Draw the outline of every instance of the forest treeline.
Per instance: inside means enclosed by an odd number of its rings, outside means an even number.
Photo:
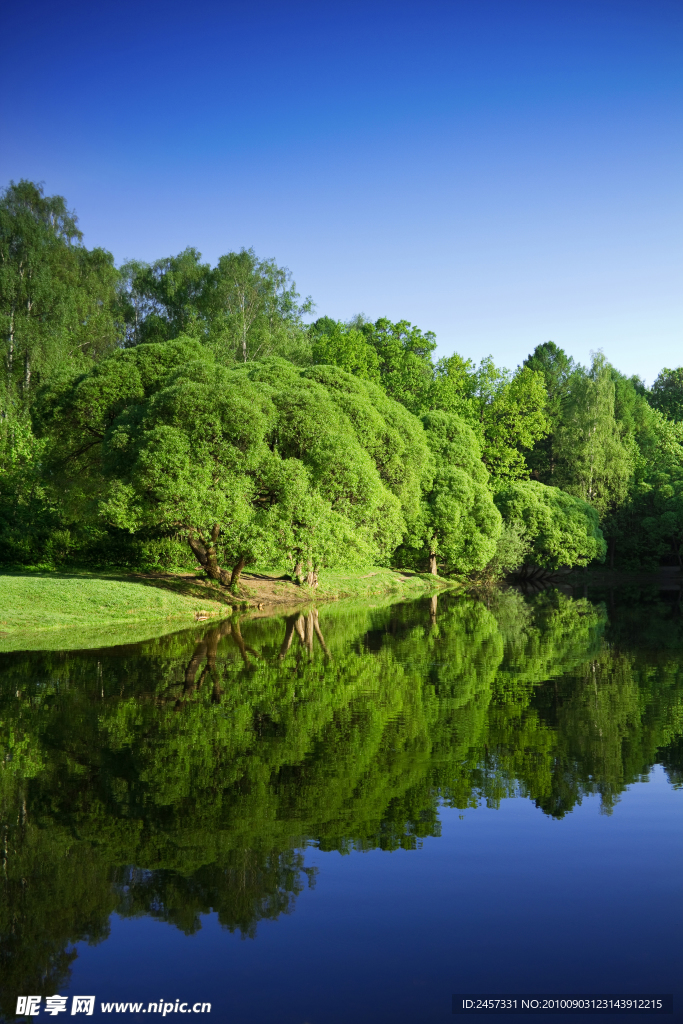
[[[126,916],[152,915],[192,934],[212,909],[223,927],[253,936],[259,921],[291,911],[302,888],[316,879],[304,849],[310,840],[322,850],[415,849],[424,837],[440,835],[439,804],[464,809],[518,795],[534,801],[540,812],[559,820],[590,795],[599,797],[603,813],[619,813],[620,794],[659,762],[674,786],[682,783],[683,684],[680,614],[657,596],[613,611],[548,590],[527,601],[514,589],[494,591],[487,602],[452,595],[384,607],[329,605],[288,616],[250,619],[238,614],[218,624],[114,650],[17,652],[0,656],[0,804],[4,826],[0,911],[0,1012],[14,1013],[17,991],[53,992],[65,983],[77,942],[106,939],[111,912]]]
[[[148,566],[200,565],[212,579],[235,586],[245,565],[285,568],[293,578],[313,583],[320,567],[392,564],[443,573],[500,575],[530,564],[548,569],[607,561],[612,566],[654,566],[666,560],[683,567],[683,369],[663,369],[651,390],[636,377],[626,378],[599,352],[585,368],[550,341],[540,345],[512,372],[485,358],[477,365],[457,354],[435,360],[436,337],[405,321],[312,319],[313,302],[301,299],[288,271],[246,249],[224,255],[211,267],[194,248],[150,264],[132,260],[117,269],[109,252],[84,247],[76,218],[60,196],[46,196],[41,186],[25,181],[10,184],[0,196],[0,313],[4,348],[0,430],[0,560],[48,566],[70,561]]]

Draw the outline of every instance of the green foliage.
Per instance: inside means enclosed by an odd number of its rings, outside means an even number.
[[[604,561],[606,546],[595,510],[584,501],[557,488],[544,485],[536,481],[515,481],[499,487],[495,494],[495,502],[506,523],[522,526],[533,563],[547,569],[556,569],[563,566],[586,565],[593,560]]]
[[[211,360],[211,355],[195,340],[181,339],[164,345],[144,345],[132,350],[119,351],[84,374],[56,376],[42,388],[33,411],[34,431],[44,442],[45,469],[43,478],[55,502],[59,502],[67,522],[96,521],[98,503],[103,497],[104,478],[103,443],[118,416],[154,395],[168,376],[190,361]]]
[[[456,416],[438,411],[426,414],[423,418],[427,439],[433,456],[435,469],[431,485],[425,488],[423,519],[420,530],[416,534],[417,559],[422,562],[428,561],[432,572],[436,572],[440,563],[443,572],[469,573],[482,569],[492,558],[501,529],[501,521],[488,486],[488,476],[474,432],[463,420]]]
[[[570,382],[577,368],[573,359],[553,342],[550,341],[537,346],[524,362],[524,366],[532,370],[543,374],[546,392],[546,412],[549,422],[549,429],[547,435],[536,440],[525,456],[533,477],[544,483],[551,483],[557,460],[555,432],[562,419],[569,394]]]
[[[243,249],[238,253],[230,253],[219,258],[217,266],[212,273],[207,303],[211,319],[210,337],[219,357],[226,359],[234,358],[242,362],[279,354],[296,362],[309,360],[308,347],[302,334],[301,317],[313,309],[310,297],[301,304],[290,272],[285,268],[279,268],[273,259],[259,260],[252,249]]]
[[[600,514],[603,530],[608,541],[610,564],[653,564],[664,550],[643,527],[641,503],[643,488],[659,460],[662,416],[649,406],[644,385],[636,378],[626,378],[597,354],[589,371],[575,365],[565,353],[551,342],[538,347],[526,361],[529,366],[543,371],[547,386],[550,433],[526,454],[534,476],[543,482],[558,486],[591,502]]]
[[[41,186],[22,179],[19,183],[12,183],[0,193],[0,331],[3,337],[4,415],[17,416],[31,402],[36,385],[65,366],[75,370],[86,367],[115,348],[119,335],[115,318],[117,273],[110,254],[100,249],[89,251],[82,245],[75,215],[68,210],[64,198],[59,196],[46,197]]]
[[[497,480],[527,478],[528,472],[523,450],[529,448],[547,432],[548,426],[545,414],[545,394],[543,377],[540,373],[526,367],[520,368],[512,375],[495,367],[491,359],[483,360],[477,374],[477,386],[473,396],[475,411],[479,422],[482,439],[482,457],[492,477]]]
[[[186,333],[193,326],[201,312],[205,312],[207,291],[211,274],[210,264],[201,264],[201,255],[195,248],[188,248],[176,256],[161,259],[149,264],[138,261],[129,261],[121,267],[118,289],[120,311],[125,325],[127,346],[164,341]]]
[[[546,396],[542,373],[527,367],[519,368],[513,375],[507,370],[497,368],[490,357],[483,360],[478,368],[456,356],[438,362],[430,395],[430,408],[437,408],[462,416],[475,430],[480,441],[482,458],[493,480],[525,478],[529,475],[524,452],[547,434],[548,426],[545,414]]]
[[[485,568],[487,576],[493,579],[500,579],[517,571],[526,563],[530,556],[531,546],[527,536],[525,524],[517,519],[511,522],[503,522],[501,532],[497,542],[494,554]]]
[[[63,493],[73,516],[136,533],[185,534],[197,559],[212,578],[231,582],[219,565],[219,547],[236,570],[258,559],[273,565],[288,556],[291,567],[387,562],[410,524],[419,519],[421,486],[429,464],[422,426],[378,388],[330,366],[301,371],[286,361],[268,360],[231,370],[214,363],[211,352],[196,340],[180,338],[172,342],[143,345],[115,354],[88,374],[46,388],[35,426],[45,438],[52,485]]]
[[[368,342],[366,336],[359,328],[351,326],[324,317],[317,320],[309,329],[309,336],[312,341],[312,359],[314,363],[338,367],[362,379],[380,383],[379,358],[377,352]]]
[[[436,346],[436,338],[432,332],[423,332],[405,320],[394,323],[385,318],[380,318],[373,324],[365,322],[359,324],[359,328],[374,351],[379,362],[379,378],[386,393],[417,415],[429,408],[429,396],[432,384],[433,374],[431,355]]]
[[[59,520],[48,498],[41,476],[41,463],[45,444],[34,436],[28,416],[0,420],[0,559],[7,561],[32,555],[35,541],[44,545],[50,541],[55,542]]]
[[[360,382],[353,375],[322,366],[302,371],[302,377],[317,382],[324,387],[337,408],[351,423],[359,443],[373,461],[383,485],[398,498],[408,530],[412,530],[421,513],[420,504],[424,486],[429,483],[432,467],[429,455],[428,440],[419,421],[400,404],[389,398],[383,390],[369,381]]]
[[[551,341],[538,346],[514,372],[496,366],[489,356],[476,365],[457,354],[434,361],[435,336],[404,320],[356,318],[345,324],[325,316],[306,326],[312,300],[301,300],[289,271],[247,249],[222,255],[213,268],[194,247],[149,264],[133,260],[117,270],[108,252],[84,247],[75,216],[61,196],[45,196],[41,186],[23,180],[4,189],[0,197],[0,326],[4,339],[4,395],[0,410],[0,558],[6,562],[56,564],[78,559],[94,564],[160,564],[177,537],[193,535],[200,564],[225,583],[218,561],[227,557],[236,569],[254,559],[271,560],[283,552],[291,571],[314,582],[315,566],[407,560],[420,565],[440,551],[443,565],[461,572],[476,571],[498,528],[472,465],[481,460],[490,489],[530,477],[580,498],[597,509],[608,544],[611,566],[678,558],[677,467],[668,463],[662,423],[681,421],[683,369],[663,369],[650,393],[638,378],[625,378],[598,353],[586,371]],[[474,430],[480,454],[466,466],[428,450],[417,419],[439,411],[458,418]],[[525,540],[510,522],[497,542],[499,567],[520,556]],[[240,397],[236,372],[255,367]],[[243,419],[249,442],[227,423]],[[243,467],[237,468],[241,443],[250,449]],[[194,427],[190,396],[201,403]]]
[[[682,518],[681,496],[683,492],[683,424],[666,419],[661,413],[651,410],[653,421],[649,425],[647,445],[641,445],[626,499],[607,519],[606,525],[610,539],[611,562],[623,566],[655,566],[670,556],[681,568]]]
[[[659,374],[654,383],[648,398],[651,406],[664,414],[667,418],[677,422],[683,421],[683,366],[674,369],[664,368]]]
[[[597,354],[589,372],[578,370],[573,374],[562,418],[555,431],[555,443],[557,462],[552,478],[554,484],[592,504],[601,516],[619,506],[625,498],[634,467],[636,450],[633,440],[617,421],[615,414],[615,386],[610,367],[602,355]]]
[[[300,318],[313,308],[309,298],[302,303],[287,269],[278,267],[273,259],[259,260],[252,249],[229,253],[220,257],[215,268],[201,262],[201,254],[192,247],[175,256],[159,260],[152,264],[131,261],[121,268],[119,295],[121,314],[126,326],[126,344],[132,346],[147,342],[163,342],[186,334],[202,338],[224,363],[243,362],[276,354],[308,363],[310,354]]]

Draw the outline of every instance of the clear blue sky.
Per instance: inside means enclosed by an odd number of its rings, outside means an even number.
[[[47,193],[62,193],[79,215],[87,244],[108,247],[119,262],[130,256],[150,260],[195,245],[209,261],[244,245],[291,268],[301,293],[313,295],[319,315],[404,318],[437,334],[441,354],[457,351],[476,359],[491,352],[499,363],[514,367],[538,343],[551,338],[584,363],[598,347],[622,370],[652,380],[662,366],[682,364],[683,4],[680,0],[505,0],[282,2],[99,0],[95,2],[39,2],[5,8],[0,83],[0,183],[23,177],[44,181]]]

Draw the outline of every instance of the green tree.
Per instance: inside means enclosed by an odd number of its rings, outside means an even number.
[[[407,411],[403,406],[386,395],[382,388],[369,381],[358,381],[354,376],[331,367],[320,366],[303,370],[301,376],[324,386],[337,407],[350,421],[360,444],[372,459],[383,485],[398,498],[408,532],[412,532],[420,515],[422,487],[430,481],[431,465],[428,441],[421,422]]]
[[[555,487],[548,486],[536,481],[514,481],[500,486],[495,493],[495,502],[507,524],[520,524],[534,564],[547,569],[555,569],[565,566],[585,565],[594,560],[604,561],[606,546],[595,510],[586,502]]]
[[[660,372],[655,381],[648,397],[651,405],[670,419],[676,421],[683,421],[683,366],[673,369],[665,368]]]
[[[113,349],[119,340],[115,317],[117,272],[110,254],[100,249],[89,251],[83,246],[75,215],[67,209],[65,201],[61,196],[45,197],[42,186],[23,180],[5,187],[0,196],[0,318],[4,340],[5,414],[18,415],[21,409],[31,402],[36,385],[47,375],[69,368],[84,368]]]
[[[442,358],[435,364],[434,377],[429,398],[429,408],[458,415],[474,425],[476,421],[473,399],[477,386],[477,371],[471,360],[465,359],[456,353],[451,356]]]
[[[475,435],[469,426],[459,417],[439,411],[424,415],[423,422],[435,465],[433,480],[425,489],[422,531],[416,537],[421,542],[420,557],[428,561],[430,573],[437,574],[440,562],[445,572],[467,573],[482,569],[492,559],[501,530],[501,520],[488,488],[488,476]]]
[[[375,351],[379,362],[380,381],[387,394],[418,416],[429,408],[429,398],[433,377],[431,354],[436,346],[436,338],[432,332],[424,332],[407,321],[392,322],[385,318],[380,318],[374,324],[366,322],[357,325]]]
[[[555,432],[556,468],[552,479],[556,485],[592,504],[602,516],[619,506],[626,497],[629,481],[633,474],[636,452],[633,440],[619,424],[615,415],[615,385],[610,367],[602,354],[594,355],[590,371],[577,370],[572,376],[563,419]]]
[[[0,559],[10,563],[23,558],[30,561],[37,541],[44,550],[49,541],[59,542],[59,517],[53,503],[49,500],[44,482],[40,477],[45,444],[34,436],[28,417],[0,419]]]
[[[379,357],[375,348],[368,343],[366,336],[358,327],[350,326],[326,317],[318,319],[309,329],[309,336],[312,340],[312,358],[314,363],[319,364],[336,366],[364,380],[368,380],[380,383]]]
[[[211,265],[201,262],[201,255],[196,249],[189,247],[176,256],[160,259],[151,264],[133,260],[128,262],[121,267],[118,289],[120,312],[125,323],[126,337],[125,342],[128,347],[144,343],[165,341],[178,337],[206,318],[211,274]]]
[[[569,393],[569,385],[576,368],[574,360],[553,342],[549,341],[537,346],[532,354],[526,358],[523,365],[532,370],[543,374],[546,390],[546,412],[549,422],[549,431],[545,437],[540,437],[525,456],[533,477],[544,483],[551,483],[556,464],[555,433],[563,418],[564,410]]]
[[[462,416],[474,429],[480,441],[482,458],[493,480],[526,478],[529,471],[523,454],[548,432],[548,424],[545,413],[546,397],[543,374],[524,366],[514,372],[496,367],[491,357],[485,358],[476,369],[471,362],[455,355],[437,364],[427,403],[427,408],[437,408]]]
[[[179,338],[172,342],[142,345],[118,353],[77,379],[58,382],[44,392],[36,428],[46,439],[46,481],[74,517],[137,533],[182,535],[210,578],[235,586],[245,565],[257,559],[271,565],[289,556],[298,577],[306,564],[312,583],[317,565],[387,562],[417,515],[427,451],[422,425],[375,387],[329,366],[303,371],[282,360],[249,363],[233,371],[215,364],[211,351],[196,340]],[[222,558],[228,558],[232,573],[221,568]]]
[[[301,318],[314,307],[309,296],[302,304],[289,270],[279,267],[273,259],[258,259],[253,249],[242,249],[239,253],[233,252],[220,257],[211,275],[207,303],[212,320],[210,333],[219,355],[242,362],[279,355],[299,361],[303,353],[309,357]]]
[[[529,473],[523,451],[532,447],[549,430],[545,412],[545,398],[544,379],[541,373],[527,367],[520,368],[513,374],[496,368],[490,358],[482,361],[477,372],[477,384],[472,398],[482,440],[482,458],[494,480],[526,478]]]
[[[670,432],[664,428],[663,415],[648,404],[645,386],[637,377],[627,378],[610,366],[611,375],[615,388],[615,417],[622,440],[622,444],[631,454],[633,462],[631,475],[628,481],[625,497],[609,506],[602,514],[602,527],[608,542],[610,567],[614,567],[617,556],[621,563],[631,558],[635,543],[643,534],[643,523],[634,519],[634,502],[639,505],[644,485],[654,484],[662,467],[662,444],[667,445],[663,435]],[[669,421],[669,428],[677,426],[673,421]],[[643,552],[646,561],[649,556]]]
[[[150,265],[132,260],[122,268],[119,290],[120,306],[126,325],[126,340],[128,345],[169,340],[187,334],[203,339],[224,363],[243,362],[278,354],[300,361],[310,361],[310,353],[301,317],[313,308],[310,298],[301,303],[289,270],[280,267],[271,259],[259,259],[252,249],[229,253],[220,257],[215,268],[201,261],[201,255],[195,248],[188,248],[176,256],[158,260]]]
[[[633,565],[656,565],[665,557],[673,555],[679,567],[683,569],[683,424],[665,418],[660,414],[660,421],[655,425],[656,443],[648,445],[646,452],[640,451],[627,498],[608,521],[611,536],[618,540],[621,561]]]

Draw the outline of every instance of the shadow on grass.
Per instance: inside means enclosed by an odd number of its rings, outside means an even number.
[[[8,567],[0,568],[0,576],[24,577],[34,579],[95,579],[120,582],[135,583],[168,591],[182,596],[203,600],[210,600],[232,607],[241,604],[240,600],[219,585],[192,574],[176,574],[168,572],[130,572],[102,569],[103,570],[73,568],[68,570],[16,567]]]

